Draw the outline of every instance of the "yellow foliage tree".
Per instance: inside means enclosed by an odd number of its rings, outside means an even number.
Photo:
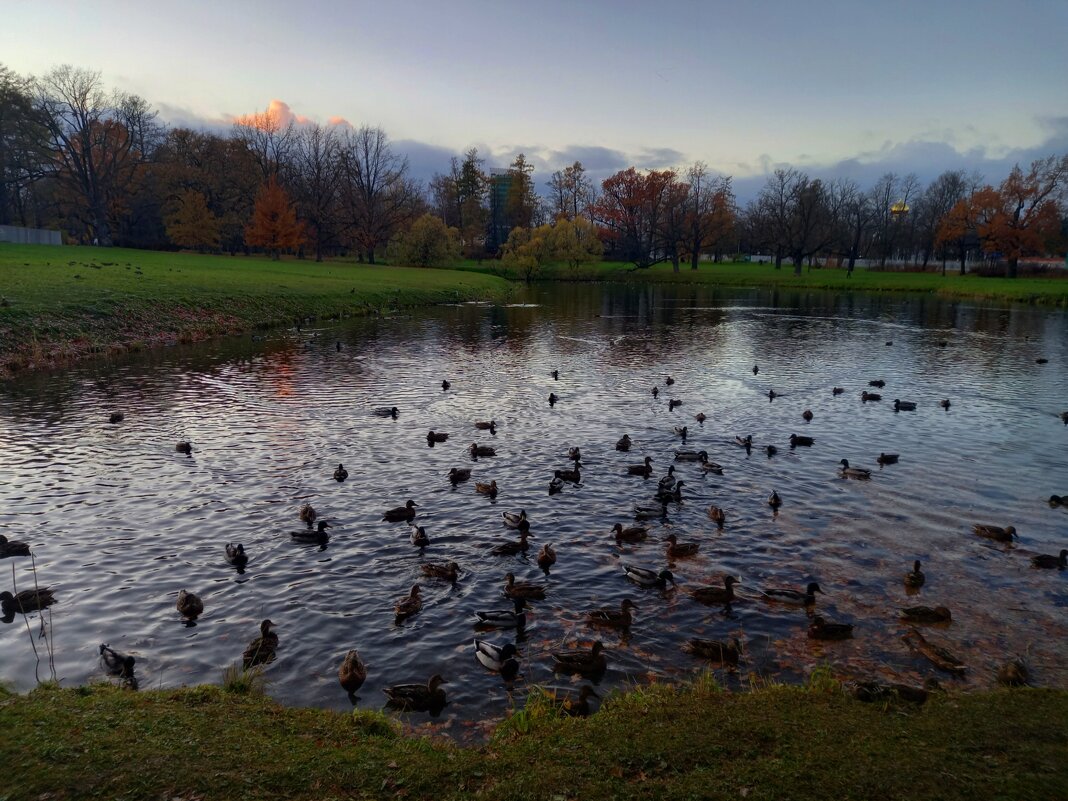
[[[272,176],[261,188],[256,198],[252,219],[245,232],[245,242],[252,247],[260,247],[269,252],[274,260],[278,260],[281,251],[295,249],[301,246],[305,240],[304,226],[297,220],[295,209],[284,191]]]
[[[202,250],[217,250],[220,243],[220,220],[210,210],[202,193],[189,189],[179,193],[172,210],[165,218],[166,233],[171,242],[181,248]]]
[[[535,230],[548,229],[546,236],[549,244],[551,260],[565,262],[574,274],[583,265],[599,260],[603,253],[603,245],[598,235],[596,227],[588,220],[580,216],[570,220],[561,217],[552,228],[543,226]]]

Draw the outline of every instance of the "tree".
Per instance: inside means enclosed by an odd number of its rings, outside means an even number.
[[[850,179],[841,179],[835,182],[835,191],[840,201],[841,209],[838,225],[840,247],[847,257],[847,276],[851,276],[858,258],[870,237],[870,231],[877,213],[870,194],[862,192],[857,184]]]
[[[960,267],[960,274],[964,276],[966,269],[966,261],[969,239],[974,237],[977,241],[976,224],[971,197],[959,199],[948,212],[941,218],[935,237],[935,246],[940,247],[946,247],[953,246],[957,251]]]
[[[220,242],[220,226],[218,218],[209,209],[203,194],[194,190],[190,189],[182,192],[175,201],[174,208],[165,216],[166,233],[171,242],[180,247],[201,250],[217,250]]]
[[[677,197],[674,170],[640,172],[632,167],[608,177],[602,184],[602,192],[594,207],[595,217],[608,229],[614,248],[622,258],[635,264],[636,268],[643,269],[670,257],[663,239],[665,218],[670,214],[670,205]]]
[[[837,231],[836,226],[845,202],[845,195],[840,191],[832,192],[818,179],[812,180],[808,175],[792,169],[777,169],[768,179],[756,202],[753,217],[766,231],[762,234],[774,249],[776,267],[780,267],[783,256],[789,256],[794,263],[795,273],[800,276],[804,259],[812,257],[828,248],[834,240]]]
[[[508,171],[511,178],[505,202],[505,221],[508,226],[530,228],[533,224],[538,213],[539,201],[534,190],[533,175],[534,166],[525,159],[524,153],[519,153],[509,167]]]
[[[455,228],[447,227],[439,217],[433,214],[427,213],[416,219],[408,230],[401,235],[392,246],[392,260],[400,264],[424,267],[437,267],[452,263],[460,257],[461,252],[459,231]]]
[[[692,270],[697,270],[701,254],[711,249],[715,253],[733,232],[736,223],[735,200],[729,176],[714,177],[709,175],[707,165],[698,160],[687,170],[688,190],[685,201],[684,220],[685,234],[684,249],[689,255]]]
[[[572,220],[560,219],[552,226],[542,226],[549,228],[547,238],[552,260],[565,262],[574,276],[582,265],[594,262],[600,259],[603,252],[603,246],[598,235],[596,227],[589,220],[580,216]]]
[[[873,222],[876,235],[874,242],[876,249],[880,256],[880,266],[885,267],[888,258],[892,256],[904,223],[909,215],[909,204],[920,189],[919,181],[913,173],[902,178],[891,172],[883,175],[870,192],[871,204],[875,214]]]
[[[285,192],[272,176],[263,186],[257,196],[251,222],[246,230],[245,241],[249,246],[262,248],[271,254],[272,259],[278,260],[281,251],[297,249],[305,240],[303,225],[297,220],[294,208]]]
[[[45,174],[47,151],[44,145],[46,134],[33,105],[32,81],[20,77],[0,63],[0,224],[10,224],[16,220],[24,225],[28,223],[25,192]]]
[[[590,207],[594,200],[594,188],[581,162],[575,161],[571,166],[553,173],[547,185],[550,190],[550,206],[553,217],[574,220],[580,216],[588,214]]]
[[[264,112],[245,115],[236,119],[233,126],[232,137],[243,145],[252,156],[259,167],[264,181],[276,177],[289,166],[289,161],[297,136],[294,121],[290,119],[284,121],[278,109],[269,106]]]
[[[914,213],[918,235],[918,245],[923,255],[923,266],[926,267],[927,263],[938,247],[938,234],[940,225],[956,204],[970,194],[967,177],[963,171],[945,171],[935,179],[918,199]],[[942,271],[944,276],[946,270],[946,247],[942,247]]]
[[[550,241],[551,229],[547,224],[534,229],[516,227],[511,230],[502,249],[502,264],[508,268],[516,270],[528,284],[540,272],[544,264],[552,259],[552,249]]]
[[[295,139],[293,151],[294,180],[298,208],[305,223],[308,240],[314,249],[316,261],[321,263],[324,249],[333,246],[337,240],[339,224],[339,192],[342,176],[336,130],[315,124],[306,126],[299,131]]]

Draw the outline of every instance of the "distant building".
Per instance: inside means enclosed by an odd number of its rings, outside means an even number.
[[[63,245],[62,234],[59,230],[29,228],[16,226],[0,225],[0,242],[19,244],[30,244]]]
[[[490,217],[487,234],[487,251],[497,253],[506,241],[511,229],[507,216],[507,207],[508,197],[513,181],[513,174],[508,169],[491,168],[489,180]]]

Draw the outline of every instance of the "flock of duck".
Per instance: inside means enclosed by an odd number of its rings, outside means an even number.
[[[546,599],[550,587],[535,581],[519,581],[510,570],[503,575],[502,595],[508,604],[477,611],[473,623],[477,632],[517,631],[516,642],[474,638],[472,647],[476,660],[509,683],[519,677],[521,656],[517,645],[526,626],[528,608]],[[683,446],[674,450],[673,461],[657,481],[652,499],[634,504],[635,524],[616,523],[609,532],[618,545],[642,543],[655,534],[654,524],[667,520],[670,506],[683,501],[685,480],[678,477],[676,465],[691,465],[701,473],[722,474],[725,467],[710,460],[707,451],[685,447],[690,429],[686,425],[673,427]],[[763,602],[802,609],[808,617],[807,637],[832,642],[853,638],[855,625],[816,614],[817,595],[824,592],[817,581],[802,587],[764,587],[758,593]],[[949,607],[917,605],[900,609],[900,620],[913,625],[902,640],[937,668],[957,676],[968,668],[949,648],[926,638],[916,626],[952,621]],[[404,683],[382,688],[391,708],[439,713],[446,704],[445,677],[435,673],[424,683]],[[553,670],[594,680],[605,672],[609,663],[602,641],[587,647],[551,651]],[[684,650],[713,664],[733,669],[746,652],[741,642],[690,637]],[[44,610],[56,602],[55,593],[46,586],[16,592],[0,592],[0,610],[8,623],[17,614]],[[499,543],[489,551],[495,557],[525,556],[530,549],[531,520],[525,510],[503,512],[500,522],[517,537]],[[627,596],[617,607],[587,609],[582,617],[591,629],[629,631],[640,606]],[[245,671],[275,661],[280,641],[273,622],[266,618],[241,655]],[[858,680],[850,685],[857,698],[869,701],[893,696],[922,703],[927,691],[907,685]],[[622,563],[621,578],[638,588],[677,591],[672,571]],[[418,523],[419,504],[409,498],[404,504],[383,511],[382,520],[409,525],[411,545],[422,550],[431,544],[425,528]],[[727,574],[721,584],[689,588],[688,595],[699,605],[730,607],[741,579]],[[304,527],[289,533],[294,541],[326,545],[331,525],[308,503],[297,514]],[[352,700],[367,678],[367,668],[356,649],[350,649],[338,668],[338,681]],[[551,496],[582,480],[582,449],[569,448],[566,466],[554,470],[547,486]],[[99,645],[100,665],[111,675],[134,681],[135,658],[103,644]],[[400,625],[423,611],[422,586],[418,582],[393,605],[395,624]],[[426,581],[458,582],[464,569],[454,561],[420,563],[420,572]],[[669,563],[697,555],[702,543],[680,541],[673,532],[661,539]],[[590,698],[598,695],[589,684],[582,686],[576,698],[563,698],[558,703],[565,714],[582,717],[591,713]],[[204,612],[203,599],[184,589],[177,594],[176,610],[185,620],[194,621]],[[1007,544],[1018,536],[1014,525],[973,524],[974,535]],[[998,681],[1011,686],[1029,681],[1027,665],[1017,657],[1006,662],[998,672]],[[1068,564],[1068,548],[1057,553],[1032,556],[1031,563],[1035,569],[1065,569]],[[243,571],[251,558],[242,543],[225,543],[224,560]],[[30,556],[29,545],[0,535],[0,558]],[[837,470],[842,479],[871,480],[872,471],[852,465],[843,457]],[[625,468],[625,475],[652,478],[655,459],[647,455]],[[916,559],[902,578],[903,585],[915,591],[928,580]],[[536,563],[548,576],[558,556],[549,542],[537,550]],[[474,461],[495,457],[495,447],[474,442],[464,450]],[[877,379],[859,394],[863,403],[879,402],[885,382]],[[472,479],[471,467],[452,467],[445,478],[455,487]],[[728,511],[714,504],[707,509],[708,519],[721,531],[727,525]],[[499,490],[496,481],[474,482],[475,492],[495,499]],[[813,437],[790,434],[789,449],[814,447]],[[749,455],[756,446],[750,434],[736,436],[732,443]],[[426,443],[431,446],[449,441],[449,433],[429,430]],[[473,421],[473,429],[496,436],[496,421]],[[400,413],[396,406],[374,409],[374,416],[396,420]],[[775,514],[786,501],[773,489],[766,501]],[[898,454],[880,453],[874,461],[882,466],[898,463]],[[629,453],[634,443],[626,433],[615,444],[615,450]],[[894,412],[914,411],[918,404],[895,398]],[[333,481],[345,482],[349,474],[342,463],[332,473]],[[191,456],[192,443],[180,441],[174,451]],[[1068,505],[1068,496],[1050,496],[1050,506]],[[779,451],[775,444],[758,447],[771,458]],[[811,422],[814,413],[805,409],[800,418]],[[672,410],[683,403],[674,397],[667,402]],[[115,412],[109,422],[120,423],[124,414]],[[550,392],[548,403],[554,406],[561,398]],[[952,403],[945,398],[939,405],[948,411]],[[702,425],[707,417],[699,412],[694,419]],[[832,395],[842,395],[846,390],[834,386]],[[664,383],[670,387],[676,382],[668,375]],[[662,390],[653,386],[652,395],[657,398]],[[1068,425],[1068,411],[1060,417]]]

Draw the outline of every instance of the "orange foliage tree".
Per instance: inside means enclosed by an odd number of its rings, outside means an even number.
[[[960,274],[964,276],[966,269],[966,260],[969,236],[974,235],[976,226],[971,198],[961,198],[941,220],[936,233],[935,242],[936,247],[951,246],[956,248],[960,266]]]
[[[260,247],[269,252],[274,260],[278,260],[281,251],[295,249],[301,246],[305,239],[304,226],[297,220],[295,210],[286,193],[271,176],[261,188],[256,198],[252,219],[245,232],[245,242],[252,247]]]

